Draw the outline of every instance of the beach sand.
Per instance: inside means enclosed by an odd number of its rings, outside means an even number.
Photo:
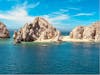
[[[62,41],[71,42],[94,42],[94,40],[82,39],[73,39],[68,36],[63,36],[62,39]]]
[[[93,40],[83,39],[73,39],[68,36],[62,36],[62,37],[61,41],[64,42],[95,42]],[[37,40],[33,42],[58,42],[56,41],[51,39],[47,39],[45,40]]]

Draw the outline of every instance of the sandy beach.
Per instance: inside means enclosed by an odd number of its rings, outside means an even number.
[[[83,39],[73,39],[68,36],[63,36],[62,39],[62,41],[71,42],[95,42],[93,40]]]
[[[61,41],[64,42],[95,42],[93,40],[81,39],[73,39],[68,36],[62,36],[62,37]],[[55,40],[51,39],[47,39],[45,40],[37,40],[33,42],[57,42]]]

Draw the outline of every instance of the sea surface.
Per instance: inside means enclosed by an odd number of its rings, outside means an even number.
[[[13,42],[12,36],[10,39],[6,39],[2,40],[1,38],[0,43],[0,73],[3,74],[37,74],[98,74],[99,72],[99,59],[100,43],[83,43],[67,42],[63,42],[59,44],[60,43],[32,43],[26,42],[28,43],[19,44],[15,45]],[[64,36],[65,35],[69,34],[67,32],[63,32]],[[14,32],[11,32],[11,37],[13,33]]]

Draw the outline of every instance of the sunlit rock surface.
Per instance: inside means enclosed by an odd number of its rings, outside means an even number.
[[[70,38],[75,39],[85,39],[92,40],[98,42],[100,42],[100,22],[98,22],[100,21],[96,22],[89,26],[79,26],[72,30],[72,32],[70,32]]]
[[[41,41],[45,40],[49,40],[48,39],[52,41],[60,41],[61,36],[60,31],[55,28],[49,23],[48,22],[48,21],[43,18],[39,17],[36,17],[34,21],[32,23],[28,24],[27,22],[24,26],[25,27],[23,27],[16,32],[14,33],[13,37],[15,42],[17,43],[21,43],[21,41],[25,41],[26,43],[26,41],[30,42],[33,41],[37,41],[37,40],[41,42]]]
[[[6,26],[6,25],[1,22],[0,23],[0,38],[9,38],[10,36],[9,32]]]

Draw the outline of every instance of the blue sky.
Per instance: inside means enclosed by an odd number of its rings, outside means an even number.
[[[10,30],[11,29],[17,29],[21,27],[27,22],[29,23],[33,21],[35,17],[39,16],[43,17],[49,21],[52,25],[59,29],[64,30],[70,30],[75,27],[79,25],[88,25],[94,22],[99,20],[99,0],[0,0],[0,21],[4,22]]]

